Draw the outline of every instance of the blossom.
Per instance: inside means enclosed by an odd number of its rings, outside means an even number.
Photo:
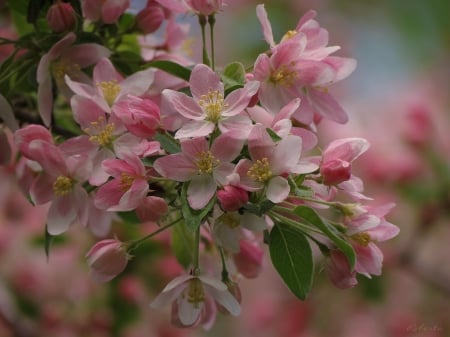
[[[208,313],[207,306],[210,303],[208,299],[212,299],[222,306],[231,314],[235,316],[239,315],[240,311],[240,305],[233,295],[229,292],[225,284],[215,279],[205,276],[182,275],[172,280],[153,301],[150,305],[154,308],[159,308],[171,303],[173,309],[172,314],[177,316],[171,320],[179,319],[182,325],[186,327],[195,325],[200,323]]]
[[[245,239],[241,239],[239,242],[239,252],[233,255],[233,260],[238,270],[241,274],[247,278],[256,278],[260,273],[262,269],[263,260],[264,256],[264,251],[260,248],[256,242]]]
[[[96,243],[88,252],[86,256],[91,272],[92,277],[99,282],[105,282],[109,281],[118,275],[125,269],[130,258],[123,243],[116,239],[106,239]]]
[[[154,77],[154,70],[150,69],[139,71],[126,78],[119,74],[109,59],[105,57],[96,63],[93,73],[93,80],[94,86],[89,85],[75,81],[71,76],[66,76],[65,79],[67,84],[73,92],[83,97],[91,99],[97,103],[105,112],[110,113],[115,103],[131,94],[135,96],[141,96],[149,89]]]
[[[189,182],[187,194],[189,205],[194,209],[201,209],[206,206],[214,195],[218,185],[227,185],[227,175],[232,173],[234,166],[231,161],[235,159],[242,149],[243,141],[236,139],[229,133],[225,133],[216,138],[210,148],[205,137],[181,140],[181,153],[171,154],[157,159],[154,163],[154,169],[163,176],[181,182]]]
[[[40,59],[37,70],[38,94],[38,107],[39,113],[46,126],[51,125],[51,117],[53,105],[53,92],[52,77],[54,78],[58,88],[65,97],[70,98],[71,94],[64,80],[64,76],[67,74],[73,79],[79,81],[86,82],[90,81],[89,77],[80,70],[95,63],[103,57],[108,57],[111,53],[106,47],[92,43],[86,43],[77,45],[73,45],[76,39],[76,35],[71,32],[59,41]]]
[[[176,132],[175,137],[179,139],[183,138],[207,136],[215,130],[216,126],[223,132],[235,130],[245,138],[251,128],[251,122],[247,117],[238,114],[244,111],[253,95],[255,94],[259,86],[258,82],[254,81],[249,82],[242,88],[235,90],[226,97],[224,97],[224,86],[219,76],[206,65],[200,64],[194,67],[191,74],[189,84],[192,97],[180,92],[168,89],[163,91],[163,95],[178,113],[189,120]]]
[[[217,191],[217,197],[221,207],[225,211],[236,211],[248,202],[249,198],[248,192],[241,188],[231,185],[225,185],[221,190]]]
[[[93,22],[99,21],[100,20],[107,24],[115,23],[118,19],[125,11],[130,5],[130,0],[82,0],[82,9],[84,17]]]

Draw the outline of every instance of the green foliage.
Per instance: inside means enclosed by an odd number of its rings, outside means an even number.
[[[305,299],[311,288],[312,284],[314,270],[314,266],[311,247],[303,232],[295,227],[284,224],[276,224],[270,233],[269,244],[271,260],[275,268],[285,283],[295,296],[303,300]]]
[[[242,63],[238,62],[234,62],[226,65],[222,74],[221,78],[224,84],[226,94],[238,88],[242,87],[245,83],[245,73],[246,75],[245,69]]]
[[[194,241],[194,234],[187,226],[185,222],[179,222],[173,227],[171,239],[171,246],[176,257],[178,261],[183,267],[187,268],[191,265],[193,261]]]
[[[154,137],[155,140],[159,141],[161,146],[167,153],[171,154],[175,153],[179,153],[181,150],[179,143],[171,136],[165,133],[157,133]]]
[[[341,235],[338,230],[327,222],[322,220],[322,218],[312,209],[306,206],[299,206],[294,209],[294,213],[301,218],[322,231],[344,254],[347,258],[350,265],[353,270],[356,262],[356,256],[353,248]]]
[[[151,67],[159,69],[184,80],[188,82],[191,74],[191,70],[176,63],[171,61],[163,60],[158,60],[156,61],[148,62],[147,67]]]
[[[189,182],[183,184],[181,195],[181,200],[182,204],[181,208],[184,219],[188,228],[194,233],[204,221],[206,217],[212,209],[216,201],[214,196],[207,205],[201,210],[193,210],[189,205],[187,197],[187,191]]]

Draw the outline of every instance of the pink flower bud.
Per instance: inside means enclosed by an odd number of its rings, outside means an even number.
[[[322,164],[320,168],[320,172],[322,176],[324,185],[335,185],[345,181],[349,180],[351,176],[351,163],[339,159],[335,159]]]
[[[94,279],[99,282],[105,282],[109,281],[122,272],[125,268],[130,258],[122,242],[116,239],[108,239],[97,242],[86,255],[89,265],[91,269],[91,273]]]
[[[207,16],[215,13],[219,11],[223,6],[224,5],[222,0],[189,0],[188,3],[193,10],[198,13]]]
[[[136,21],[139,28],[144,34],[148,34],[152,33],[158,29],[161,25],[165,18],[165,14],[163,8],[157,4],[153,4],[149,3],[147,7],[140,11],[136,16]]]
[[[137,207],[136,212],[139,219],[144,222],[151,221],[158,221],[161,216],[165,215],[168,211],[168,206],[165,200],[162,198],[154,196],[150,196],[145,198],[143,202]]]
[[[221,206],[224,211],[236,211],[248,202],[248,193],[244,190],[238,187],[230,185],[226,185],[223,190],[219,190],[217,193],[218,198]]]
[[[50,27],[54,32],[61,32],[71,30],[75,25],[76,19],[75,12],[71,4],[58,1],[50,7],[47,13],[47,20]]]
[[[248,240],[240,240],[239,244],[240,246],[240,252],[233,255],[233,259],[236,266],[238,270],[241,274],[247,278],[256,278],[259,274],[262,268],[263,259],[264,255],[264,251],[255,243]]]
[[[330,250],[330,256],[326,262],[326,271],[330,279],[335,286],[342,289],[350,288],[354,287],[357,283],[356,272],[350,270],[350,265],[345,256],[341,251],[337,250]]]

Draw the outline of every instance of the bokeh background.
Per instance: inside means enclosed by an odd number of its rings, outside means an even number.
[[[267,49],[255,13],[256,4],[264,2],[277,40],[288,30],[294,28],[299,18],[310,8],[318,12],[317,21],[330,32],[330,45],[341,45],[338,55],[357,58],[358,68],[350,77],[332,88],[350,115],[350,122],[344,126],[326,122],[319,124],[319,138],[323,143],[339,137],[365,137],[371,142],[371,149],[354,164],[355,173],[364,179],[366,192],[380,202],[393,201],[398,205],[388,218],[402,229],[398,238],[380,245],[385,254],[383,276],[370,279],[360,277],[358,286],[349,290],[337,290],[327,278],[318,258],[314,286],[306,301],[298,301],[286,288],[266,258],[263,271],[256,280],[241,279],[242,315],[238,318],[221,315],[211,330],[174,328],[169,324],[168,313],[151,309],[148,304],[166,282],[181,271],[169,249],[169,236],[163,236],[142,248],[123,274],[108,284],[96,284],[91,280],[84,255],[96,240],[82,229],[74,228],[55,242],[48,262],[43,247],[46,207],[32,207],[17,186],[13,166],[0,166],[0,337],[7,337],[104,337],[246,336],[271,337],[443,337],[450,336],[450,22],[450,2],[446,0],[302,0],[285,0],[257,1],[229,0],[226,10],[217,16],[217,66],[238,60],[251,67],[257,55]],[[152,223],[129,227],[115,226],[113,232],[126,236],[126,231],[147,233],[153,230]],[[7,15],[3,10],[0,21],[0,34],[9,35]],[[185,21],[195,22],[195,18],[185,17]],[[137,8],[141,5],[137,1],[132,4]]]

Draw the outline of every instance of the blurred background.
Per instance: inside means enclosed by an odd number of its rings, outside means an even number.
[[[217,16],[217,66],[238,60],[250,67],[259,53],[267,49],[255,11],[256,4],[265,3],[276,41],[296,25],[299,18],[309,9],[316,9],[318,22],[330,32],[330,44],[343,47],[335,55],[356,58],[359,65],[353,75],[331,88],[350,115],[350,122],[344,126],[324,121],[319,126],[319,138],[323,144],[340,137],[365,137],[371,142],[371,149],[354,163],[355,173],[365,181],[366,194],[380,202],[393,201],[397,206],[387,219],[401,228],[399,237],[379,245],[385,255],[383,276],[370,279],[360,277],[358,286],[349,290],[337,290],[327,278],[319,259],[312,291],[303,303],[293,296],[274,272],[267,255],[262,273],[255,279],[240,281],[242,296],[242,315],[237,318],[220,315],[212,330],[173,328],[169,323],[168,313],[151,309],[148,305],[165,283],[181,271],[169,249],[170,238],[163,236],[142,248],[123,274],[108,284],[95,284],[90,278],[84,255],[96,240],[82,229],[74,228],[54,243],[48,262],[43,247],[46,207],[31,207],[15,182],[13,166],[0,165],[0,337],[76,337],[104,336],[137,337],[215,336],[302,337],[443,337],[450,336],[450,146],[450,4],[447,0],[367,0],[285,0],[259,1],[229,0],[227,9]],[[149,224],[131,228],[115,227],[112,232],[135,231],[147,233],[155,229]],[[7,13],[2,12],[0,36],[15,36],[8,28]],[[0,50],[5,55],[11,51]]]

